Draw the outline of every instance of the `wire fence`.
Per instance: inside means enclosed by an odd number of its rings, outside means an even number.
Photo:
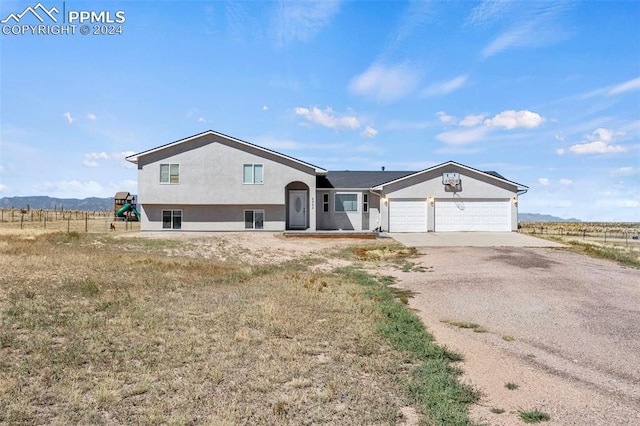
[[[91,232],[96,233],[114,231],[134,231],[140,229],[139,222],[130,218],[117,218],[112,211],[90,211],[66,210],[0,209],[0,229],[5,231],[18,230],[30,230],[46,232],[54,232],[58,231],[69,232]]]
[[[640,224],[636,223],[573,223],[569,224],[547,223],[519,223],[519,232],[532,235],[551,236],[557,236],[565,239],[580,240],[587,242],[595,242],[607,245],[623,245],[629,247],[640,247]]]

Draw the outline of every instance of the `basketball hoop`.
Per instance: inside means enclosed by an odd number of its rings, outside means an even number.
[[[448,181],[447,184],[448,185],[452,187],[455,187],[457,184],[456,180],[452,179]]]

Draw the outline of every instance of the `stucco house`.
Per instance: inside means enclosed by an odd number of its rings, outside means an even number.
[[[142,231],[179,230],[183,231],[298,230],[337,230],[405,232],[452,231],[517,231],[518,196],[527,191],[527,187],[507,179],[495,172],[482,171],[451,161],[420,171],[330,171],[283,154],[213,131],[208,131],[129,156],[127,160],[138,165],[138,200]]]

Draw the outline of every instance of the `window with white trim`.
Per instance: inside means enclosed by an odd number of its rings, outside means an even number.
[[[334,200],[334,212],[358,212],[358,193],[336,193]]]
[[[160,164],[160,183],[165,184],[179,184],[179,164]]]
[[[243,184],[263,184],[263,164],[243,164]]]
[[[363,212],[366,213],[367,213],[369,209],[368,194],[364,193],[363,194]]]
[[[330,194],[327,193],[323,194],[323,212],[329,212],[329,195]]]
[[[244,217],[245,229],[264,229],[264,210],[244,210]]]
[[[181,229],[182,217],[182,210],[162,210],[162,229]]]

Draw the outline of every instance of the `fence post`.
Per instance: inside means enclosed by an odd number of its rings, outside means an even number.
[[[88,232],[88,212],[85,212],[85,232]]]
[[[605,228],[604,233],[604,242],[606,245],[607,239],[607,231]]]
[[[23,229],[24,216],[25,215],[21,214],[21,229]]]
[[[70,215],[68,215],[67,219],[68,225],[67,229],[67,233],[70,233]]]
[[[45,211],[44,222],[44,229],[46,229],[47,219],[47,215]]]

